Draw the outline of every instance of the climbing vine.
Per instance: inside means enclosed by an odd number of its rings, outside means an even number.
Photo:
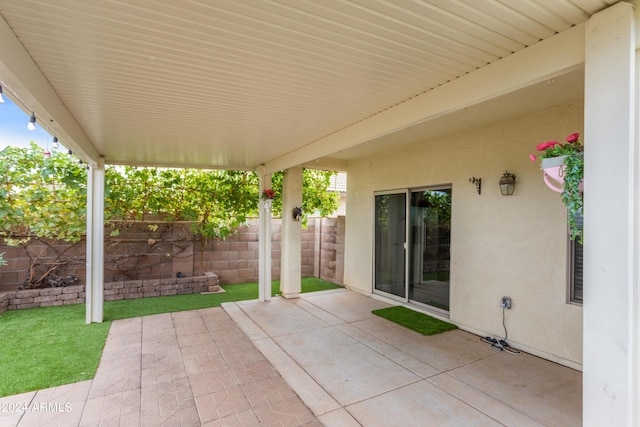
[[[258,178],[255,172],[210,170],[153,168],[139,168],[128,166],[108,166],[105,171],[105,206],[104,210],[107,244],[117,244],[115,239],[128,224],[153,221],[181,221],[188,225],[192,234],[199,238],[203,247],[209,239],[222,240],[258,213]],[[33,143],[29,148],[6,147],[0,153],[0,236],[9,245],[22,246],[32,258],[32,270],[29,280],[40,282],[62,266],[76,262],[71,255],[58,254],[56,261],[45,265],[39,260],[45,250],[28,251],[29,245],[36,240],[38,249],[46,246],[51,250],[57,241],[73,244],[80,242],[86,231],[87,170],[85,165],[68,155],[55,151],[45,157],[41,148]],[[332,172],[305,170],[303,176],[303,213],[326,216],[338,208],[338,195],[328,190]],[[276,195],[282,195],[282,172],[273,175],[273,190]],[[281,214],[281,197],[274,197],[272,213],[277,216]],[[0,253],[0,266],[6,261]],[[148,243],[152,246],[156,243],[150,239]]]

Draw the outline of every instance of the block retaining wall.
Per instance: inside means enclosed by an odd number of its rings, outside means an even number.
[[[104,284],[104,297],[106,301],[186,294],[219,291],[219,283],[217,275],[206,272],[205,276],[163,279],[134,280],[109,282]],[[72,285],[72,286],[52,288],[22,290],[0,293],[0,314],[9,310],[85,303],[86,293],[84,285]]]

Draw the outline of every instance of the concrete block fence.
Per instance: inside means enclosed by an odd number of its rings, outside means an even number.
[[[213,272],[218,276],[220,284],[228,284],[254,282],[258,280],[258,223],[254,218],[245,226],[240,227],[223,241],[201,242],[189,232],[189,223],[153,221],[134,224],[122,230],[117,237],[110,238],[105,247],[105,283],[132,281],[175,280],[178,275],[187,278],[202,276],[206,272]],[[343,285],[345,217],[332,218],[308,218],[308,226],[302,230],[302,261],[301,269],[303,277],[317,277]],[[6,252],[4,257],[8,265],[0,268],[0,291],[15,291],[26,281],[31,258],[23,248],[6,246],[0,239],[0,252]],[[55,254],[61,253],[74,259],[61,273],[78,275],[78,281],[73,285],[84,285],[85,279],[84,253],[86,245],[83,241],[72,247],[57,243],[49,246],[37,243],[29,250],[44,262],[55,259]],[[272,222],[272,276],[275,281],[280,278],[280,258],[281,220],[275,218]],[[109,236],[111,229],[107,227],[104,235]]]

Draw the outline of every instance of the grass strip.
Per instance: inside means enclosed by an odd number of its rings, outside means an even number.
[[[104,320],[113,320],[157,314],[198,309],[219,306],[223,303],[237,301],[257,299],[259,295],[258,284],[254,282],[242,284],[222,285],[225,293],[209,294],[190,294],[171,296],[166,296],[104,302]],[[304,278],[301,282],[301,292],[305,293],[339,288],[341,287],[334,284],[317,278]],[[272,281],[272,297],[279,294],[279,281]]]
[[[371,311],[372,313],[379,316],[427,336],[432,335],[451,330],[457,329],[457,326],[452,324],[402,306],[396,306],[392,307],[386,308]]]
[[[8,311],[0,315],[0,397],[8,396],[94,378],[106,341],[111,321],[126,318],[220,306],[224,302],[258,299],[258,283],[223,285],[226,292],[217,294],[191,294],[104,302],[104,323],[85,324],[86,309],[84,304],[79,304]],[[301,287],[302,293],[341,288],[335,284],[314,278],[304,278]],[[279,282],[272,283],[272,295],[279,294]]]
[[[213,307],[219,307],[222,303],[236,301],[258,299],[258,289],[257,284],[253,283],[242,284],[225,285],[221,287],[227,292],[214,294],[187,294],[181,295],[152,297],[127,300],[109,301],[104,303],[104,320],[114,320],[165,313],[199,309]]]
[[[86,380],[92,379],[95,375],[106,340],[111,322],[85,324],[85,304],[48,307],[9,311],[0,316],[0,371],[2,378],[0,382],[0,397]]]

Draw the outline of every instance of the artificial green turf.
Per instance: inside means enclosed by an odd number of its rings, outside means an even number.
[[[221,287],[227,292],[212,294],[190,294],[133,299],[129,300],[108,301],[104,303],[104,320],[113,320],[164,313],[198,309],[212,307],[219,307],[222,303],[226,302],[255,299],[258,298],[258,288],[256,283],[248,283],[244,284],[225,285]]]
[[[455,329],[457,329],[457,326],[416,311],[400,306],[396,306],[388,308],[373,310],[372,313],[391,321],[399,324],[424,335],[431,335]]]
[[[329,282],[318,278],[310,277],[308,278],[303,278],[301,281],[301,293],[306,293],[334,289],[342,287]],[[279,289],[280,281],[273,281],[272,286],[272,296],[279,295],[280,293]]]
[[[81,381],[94,378],[110,326],[110,322],[85,324],[85,304],[6,311],[0,317],[0,370],[2,379],[0,383],[0,397]]]
[[[104,302],[104,323],[85,324],[86,308],[84,304],[7,311],[0,316],[0,397],[91,379],[95,376],[112,320],[164,313],[220,306],[224,302],[258,299],[258,283],[223,285],[226,292],[206,295],[194,294]],[[336,288],[340,286],[315,278],[304,278],[301,287],[302,293]],[[273,282],[272,295],[279,294],[279,282]]]
[[[113,320],[171,312],[190,310],[211,307],[218,307],[221,303],[235,301],[257,299],[259,295],[258,284],[254,283],[223,285],[222,288],[227,292],[212,294],[190,294],[171,296],[144,298],[129,300],[109,301],[104,303],[104,320]],[[302,293],[339,288],[337,285],[317,278],[304,278],[301,282],[301,289]],[[272,286],[272,296],[279,295],[279,281],[273,281]]]

